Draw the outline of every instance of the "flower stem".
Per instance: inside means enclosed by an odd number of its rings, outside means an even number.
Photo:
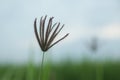
[[[44,62],[44,56],[45,52],[43,52],[42,57],[41,70],[40,69],[41,73],[41,74],[40,78],[41,76],[40,80],[43,80],[44,74],[44,68],[43,70]]]

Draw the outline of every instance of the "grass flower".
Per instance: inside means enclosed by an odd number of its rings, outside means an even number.
[[[60,28],[60,22],[58,23],[54,23],[53,25],[53,18],[55,17],[50,17],[49,21],[48,22],[47,26],[45,26],[46,22],[46,20],[47,16],[46,15],[43,19],[43,15],[40,20],[39,32],[38,33],[37,26],[37,18],[35,19],[34,24],[34,29],[35,35],[36,37],[40,47],[43,52],[42,62],[41,67],[41,80],[42,80],[44,70],[43,72],[43,70],[44,56],[45,52],[49,50],[51,48],[56,44],[67,37],[69,34],[70,33],[68,33],[61,38],[54,42],[54,41],[56,37],[60,32],[63,28],[64,27],[64,23]]]
[[[52,25],[52,23],[53,17],[50,18],[47,26],[47,28],[45,31],[45,22],[47,17],[46,15],[44,19],[41,19],[44,17],[41,17],[40,22],[40,30],[38,34],[37,30],[37,27],[36,23],[37,19],[35,19],[34,24],[34,29],[37,40],[42,51],[45,52],[48,50],[53,46],[62,40],[66,37],[67,37],[69,33],[68,33],[60,39],[53,43],[54,40],[59,33],[61,31],[64,26],[63,24],[62,27],[60,27],[60,23],[56,23]],[[54,30],[53,32],[53,28],[55,28]],[[55,27],[56,25],[56,29]]]

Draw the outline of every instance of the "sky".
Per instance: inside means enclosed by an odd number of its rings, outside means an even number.
[[[86,46],[86,44],[91,42],[92,37],[97,37],[99,42],[99,44],[103,44],[101,48],[99,49],[97,54],[95,54],[95,57],[100,58],[104,58],[119,59],[120,55],[120,1],[118,0],[10,0],[12,1],[6,0],[0,0],[0,62],[25,62],[29,59],[30,55],[34,56],[35,61],[37,61],[41,60],[41,51],[37,42],[34,34],[33,23],[35,18],[41,19],[39,18],[42,16],[48,15],[47,19],[52,16],[54,17],[54,22],[61,22],[61,24],[65,24],[64,28],[60,34],[57,39],[58,39],[62,36],[67,33],[71,34],[65,39],[56,45],[51,49],[49,50],[47,55],[48,55],[54,60],[59,60],[64,59],[68,57],[75,59],[80,59],[87,55],[87,56],[92,57],[90,49]]]

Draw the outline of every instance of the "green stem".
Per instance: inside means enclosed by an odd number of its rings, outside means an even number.
[[[44,74],[44,68],[43,70],[44,64],[44,56],[45,52],[43,52],[42,60],[41,67],[41,71],[40,69],[41,73],[40,80],[43,80]]]
[[[103,73],[104,75],[103,71],[103,67],[102,63],[98,64],[96,66],[96,80],[103,80]]]

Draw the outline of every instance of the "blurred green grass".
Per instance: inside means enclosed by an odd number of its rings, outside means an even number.
[[[119,61],[115,62],[111,61],[98,62],[94,62],[87,60],[80,62],[75,62],[77,63],[73,62],[67,61],[57,63],[47,62],[44,66],[44,80],[120,80],[120,63]],[[4,65],[0,66],[0,80],[38,80],[39,76],[40,67],[30,62],[29,64],[25,65],[18,66],[12,65]]]

